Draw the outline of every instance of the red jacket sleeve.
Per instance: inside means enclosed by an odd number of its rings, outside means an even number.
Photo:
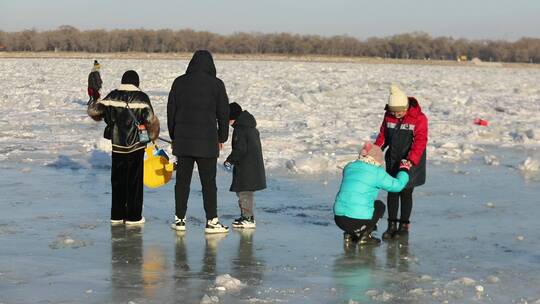
[[[378,135],[374,143],[376,145],[382,148],[385,143],[385,139],[386,123],[386,114],[385,117],[384,116],[383,121],[380,127],[380,130]]]
[[[407,158],[415,165],[419,165],[422,155],[426,149],[428,138],[428,121],[426,116],[422,114],[419,117],[414,130],[413,142]]]

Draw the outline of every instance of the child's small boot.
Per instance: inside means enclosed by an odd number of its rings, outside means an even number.
[[[397,224],[398,220],[389,219],[388,222],[388,227],[386,231],[382,234],[382,238],[385,240],[388,240],[393,238],[396,234],[398,230],[398,226]]]
[[[402,237],[403,236],[408,236],[409,233],[410,223],[411,222],[407,221],[401,220],[399,226],[399,227],[396,233],[396,236]]]

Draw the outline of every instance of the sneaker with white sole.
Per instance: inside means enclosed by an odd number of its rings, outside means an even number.
[[[230,229],[226,226],[222,225],[219,221],[217,217],[207,221],[205,229],[205,233],[211,234],[214,233],[227,233],[229,230]]]
[[[253,216],[245,217],[247,216],[241,216],[233,221],[232,226],[235,228],[248,229],[252,229],[256,228],[256,224]]]
[[[179,219],[175,214],[175,221],[171,226],[172,229],[178,231],[186,231],[185,218]]]
[[[143,225],[145,222],[145,218],[143,217],[142,216],[141,220],[135,221],[127,221],[126,219],[125,224],[128,225]]]
[[[112,226],[120,225],[124,224],[124,220],[115,220],[111,219],[110,222]]]

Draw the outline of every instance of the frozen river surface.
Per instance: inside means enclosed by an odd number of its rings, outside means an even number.
[[[173,214],[173,184],[146,193],[144,211],[147,221],[143,228],[111,227],[108,222],[110,194],[108,190],[109,172],[104,169],[74,169],[50,167],[27,169],[16,166],[2,166],[0,232],[0,303],[198,303],[205,300],[223,303],[347,303],[350,299],[363,303],[527,303],[540,300],[540,233],[537,208],[540,189],[538,180],[524,180],[519,171],[505,166],[480,165],[430,166],[429,184],[417,189],[411,234],[408,241],[385,242],[378,247],[347,250],[343,246],[341,233],[332,222],[332,200],[338,186],[338,177],[333,175],[300,179],[294,176],[269,175],[269,189],[258,194],[256,212],[258,223],[256,231],[231,231],[228,235],[205,237],[200,187],[195,179],[188,212],[188,232],[180,236],[169,228]],[[229,223],[238,213],[234,195],[226,190],[230,176],[221,170],[218,175],[221,219]],[[242,283],[223,276],[228,274]],[[379,235],[387,224],[382,222]],[[218,276],[225,281],[215,282]]]
[[[146,189],[144,213],[147,222],[142,229],[109,226],[110,195],[110,144],[100,138],[104,126],[86,117],[86,79],[91,61],[1,59],[0,64],[0,111],[0,255],[0,303],[365,303],[540,303],[539,155],[540,91],[540,69],[527,69],[271,62],[217,62],[219,76],[225,81],[231,100],[240,103],[258,118],[268,172],[268,189],[256,194],[257,231],[232,231],[226,236],[204,236],[201,188],[195,173],[188,211],[187,234],[179,235],[169,228],[173,217],[173,182],[156,190]],[[362,141],[373,137],[379,127],[389,84],[395,81],[407,92],[417,96],[430,121],[430,136],[427,184],[415,190],[411,234],[408,240],[385,242],[376,248],[344,249],[341,232],[333,224],[332,207],[342,165],[354,158]],[[167,93],[174,78],[185,69],[186,61],[103,60],[104,93],[117,86],[123,71],[133,68],[141,74],[141,87],[148,92],[162,123],[163,135],[167,135],[165,115]],[[219,218],[228,225],[238,214],[235,194],[228,192],[230,173],[218,169]],[[489,126],[481,127],[471,123],[477,116],[489,120]],[[383,220],[377,233],[381,234],[387,223]]]

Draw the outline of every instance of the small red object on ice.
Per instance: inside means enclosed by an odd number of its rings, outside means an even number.
[[[486,120],[481,119],[479,118],[475,118],[474,123],[474,124],[482,126],[488,126],[489,122]]]

